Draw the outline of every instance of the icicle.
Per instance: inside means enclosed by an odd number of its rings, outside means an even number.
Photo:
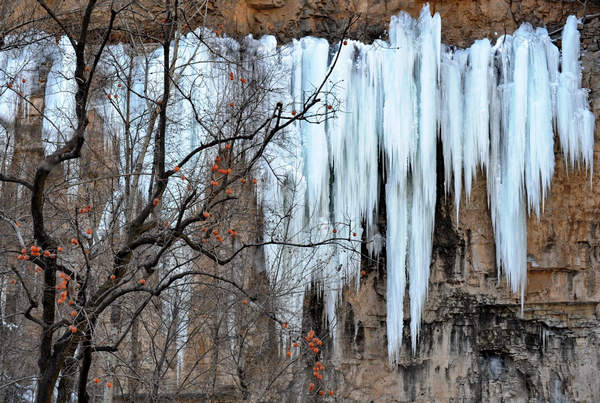
[[[526,235],[524,181],[524,176],[526,153],[529,62],[529,52],[531,33],[526,26],[522,26],[515,34],[513,40],[513,81],[509,100],[508,131],[503,137],[502,164],[503,169],[501,194],[498,207],[500,212],[499,217],[499,248],[502,267],[513,292],[520,290],[524,293],[526,270]]]
[[[552,103],[549,70],[547,60],[546,47],[543,41],[547,36],[546,30],[537,30],[537,35],[533,35],[530,42],[529,67],[530,77],[528,81],[528,114],[527,133],[525,182],[527,191],[529,213],[533,210],[539,219],[540,215],[540,204],[543,204],[548,191],[554,170],[554,149],[552,123]]]
[[[390,50],[386,52],[386,61],[383,65],[384,113],[384,125],[382,139],[382,146],[385,151],[385,158],[387,175],[386,195],[387,230],[386,235],[387,287],[387,321],[388,355],[390,362],[397,362],[402,344],[404,312],[403,305],[406,286],[406,265],[409,235],[409,209],[410,197],[407,184],[410,161],[414,160],[416,140],[415,131],[417,127],[417,89],[413,78],[417,53],[415,39],[415,22],[409,15],[404,13],[392,18],[390,25]]]
[[[53,63],[46,84],[45,101],[43,127],[43,137],[46,155],[56,149],[58,143],[66,141],[71,135],[75,129],[76,122],[75,113],[75,94],[77,90],[74,73],[75,71],[75,52],[67,37],[62,37],[53,56]]]
[[[489,145],[489,106],[488,85],[489,67],[491,51],[491,46],[488,39],[483,39],[475,42],[468,50],[469,63],[465,74],[464,115],[464,169],[466,199],[469,200],[472,186],[472,181],[475,176],[478,167],[486,168],[488,163]]]
[[[588,107],[587,90],[581,88],[582,73],[579,61],[580,55],[580,35],[577,29],[579,21],[575,16],[568,16],[562,35],[562,58],[557,100],[557,121],[560,140],[565,158],[565,163],[572,168],[576,161],[582,161],[590,171],[590,177],[593,167],[593,146],[594,124],[594,117]]]
[[[329,198],[329,163],[327,139],[323,124],[311,124],[303,121],[300,126],[304,151],[305,171],[307,182],[307,193],[309,212],[310,217],[327,217]],[[307,97],[314,92],[325,77],[328,65],[328,44],[327,40],[309,37],[301,39],[302,51],[302,89],[303,93],[302,102],[306,101]],[[326,107],[322,105],[316,105],[322,112]]]
[[[449,192],[451,180],[454,179],[454,197],[457,221],[458,221],[462,187],[463,146],[463,103],[464,95],[462,91],[462,76],[465,66],[468,53],[460,50],[454,52],[446,48],[442,56],[441,73],[441,108],[440,121],[443,149],[445,176],[445,191]]]
[[[411,344],[415,353],[418,334],[420,327],[422,309],[426,296],[428,287],[432,246],[436,196],[436,175],[437,109],[438,90],[437,85],[439,52],[441,46],[438,42],[441,26],[439,14],[431,17],[428,6],[424,6],[418,21],[419,36],[418,40],[419,54],[419,66],[416,77],[418,81],[419,106],[418,123],[418,141],[416,157],[413,166],[412,185],[411,231],[409,245],[409,288],[411,319]]]
[[[405,173],[398,173],[403,179],[397,178],[393,172],[386,188],[387,228],[386,238],[387,286],[387,295],[386,299],[387,309],[387,323],[388,355],[390,362],[398,361],[402,344],[404,312],[403,314],[403,305],[406,286],[406,262],[408,242],[408,233],[409,229],[408,214],[410,197],[407,190]]]

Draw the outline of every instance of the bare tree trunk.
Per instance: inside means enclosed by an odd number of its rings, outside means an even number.
[[[92,361],[92,355],[91,342],[87,336],[82,344],[83,350],[83,357],[79,374],[78,395],[78,403],[89,403],[89,395],[87,392],[87,380]]]
[[[76,373],[77,367],[77,361],[72,357],[67,359],[62,371],[58,387],[57,403],[67,403],[71,401],[71,395],[73,388],[74,382],[74,378]]]
[[[139,325],[138,318],[133,317],[132,321],[133,321],[131,329],[131,361],[130,363],[133,375],[135,376],[130,377],[128,383],[129,395],[128,402],[134,403],[139,383],[137,376],[139,373],[139,360],[140,356],[139,345]]]

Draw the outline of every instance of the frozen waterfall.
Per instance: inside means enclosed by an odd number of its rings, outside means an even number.
[[[299,230],[295,237],[309,241],[317,233],[328,236],[322,227],[340,229],[340,222],[349,226],[338,234],[340,240],[318,270],[318,277],[324,288],[329,323],[335,336],[335,308],[331,304],[340,299],[341,285],[359,277],[359,248],[353,242],[352,232],[362,222],[369,251],[376,257],[379,251],[379,236],[377,224],[380,188],[384,188],[386,210],[387,322],[388,352],[391,362],[397,361],[401,348],[404,323],[403,306],[407,284],[410,304],[411,349],[416,350],[422,308],[426,298],[431,260],[436,195],[436,164],[437,139],[442,139],[445,191],[453,190],[457,217],[463,188],[468,202],[475,176],[481,171],[487,177],[488,199],[496,241],[497,263],[514,292],[524,296],[527,268],[526,218],[529,213],[541,216],[554,170],[554,130],[556,126],[567,165],[582,163],[592,172],[594,117],[588,107],[587,90],[582,88],[577,19],[570,16],[563,32],[562,64],[559,59],[559,51],[543,28],[535,29],[525,23],[512,35],[501,36],[493,46],[488,39],[477,40],[469,49],[456,49],[440,44],[440,15],[432,16],[426,5],[417,21],[403,13],[391,19],[388,42],[377,41],[369,45],[349,40],[343,48],[331,79],[332,95],[342,111],[324,125],[300,125],[297,129],[303,152],[298,152],[294,178],[305,187],[308,210],[298,209],[292,219]],[[281,52],[290,52],[291,70],[303,72],[290,76],[289,88],[295,103],[302,103],[302,92],[293,89],[309,90],[326,72],[324,41],[305,37],[297,44],[282,47]],[[340,46],[335,44],[329,48],[329,64]],[[302,297],[296,299],[297,314],[301,309]],[[347,248],[354,248],[354,258]]]
[[[403,344],[404,302],[408,286],[412,351],[416,350],[422,310],[427,294],[431,261],[436,200],[444,195],[437,194],[437,175],[443,176],[445,193],[453,192],[457,220],[463,189],[468,203],[476,175],[486,174],[488,199],[496,243],[497,263],[513,291],[523,298],[526,281],[526,221],[528,214],[542,215],[554,170],[554,137],[557,133],[568,170],[581,166],[593,172],[594,120],[582,82],[578,20],[569,16],[562,34],[561,55],[545,30],[524,24],[512,35],[501,36],[494,45],[489,39],[476,40],[469,49],[458,49],[441,44],[441,19],[425,5],[417,21],[404,12],[391,18],[388,41],[378,40],[370,45],[350,40],[342,44],[330,44],[324,39],[308,37],[277,47],[274,37],[248,38],[241,43],[198,29],[213,47],[209,48],[192,34],[182,35],[175,73],[182,94],[173,95],[167,148],[170,163],[199,144],[208,133],[198,122],[204,119],[227,129],[228,119],[220,110],[238,112],[230,100],[235,93],[227,74],[239,65],[214,55],[215,50],[247,63],[278,70],[280,74],[271,77],[279,90],[256,107],[267,113],[281,100],[287,115],[300,109],[326,76],[338,51],[339,57],[310,120],[298,121],[267,149],[269,163],[260,168],[264,185],[258,192],[264,216],[264,240],[300,244],[328,241],[319,248],[302,248],[273,244],[265,246],[265,266],[274,283],[287,284],[279,302],[286,308],[277,314],[295,329],[301,328],[304,291],[312,281],[318,284],[324,298],[331,335],[336,336],[336,315],[344,285],[360,285],[361,259],[381,259],[384,245],[387,270],[387,332],[389,361],[397,362]],[[159,101],[161,84],[160,64],[161,48],[145,55],[129,53],[120,45],[109,46],[103,67],[116,79],[92,102],[113,138],[126,135],[119,127],[122,117],[116,110],[126,103],[121,82],[132,89],[129,113],[136,124],[131,133],[133,165],[150,168],[151,143],[135,142],[153,127],[152,105]],[[41,46],[51,63],[45,94],[45,111],[42,136],[45,152],[53,151],[72,131],[74,102],[73,55],[66,40]],[[38,47],[20,53],[0,51],[0,117],[5,129],[28,104],[18,99],[29,96],[38,66],[30,63]],[[193,160],[189,177],[201,177],[215,154]],[[436,172],[438,139],[443,149],[444,172]],[[380,208],[385,202],[386,230],[381,232],[378,224]],[[169,194],[178,195],[185,191],[185,184],[170,184]],[[334,111],[329,119],[323,119],[330,104]],[[111,141],[113,147],[122,147],[125,142]],[[108,208],[103,221],[113,219]],[[10,155],[11,142],[2,145]],[[363,245],[369,256],[360,254]]]

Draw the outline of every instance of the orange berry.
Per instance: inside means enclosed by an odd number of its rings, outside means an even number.
[[[282,326],[284,329],[288,327],[288,326],[287,322],[283,322],[282,325]]]
[[[246,183],[246,179],[244,178],[242,178],[241,181],[242,184]]]
[[[157,102],[158,105],[162,105],[162,99],[159,99]]]
[[[298,342],[294,342],[293,345],[293,347],[298,348],[299,347],[299,343]]]
[[[90,67],[86,66],[85,69],[86,73],[87,72],[91,71]]]
[[[17,260],[24,260],[24,256],[20,254],[17,256]]]
[[[252,182],[253,184],[257,184],[257,179],[253,179]]]
[[[242,84],[246,83],[246,79],[242,77],[240,80],[242,83]]]
[[[12,89],[13,88],[13,84],[11,83],[9,83],[8,86],[8,88]]]
[[[237,232],[234,230],[231,235],[233,236],[231,237],[233,237],[237,236]]]
[[[23,92],[19,92],[19,96],[23,97],[24,93],[23,95]]]
[[[334,228],[333,231],[334,235],[335,234],[337,233],[337,229]]]
[[[248,303],[246,299],[244,299],[240,302],[244,305],[246,305]]]
[[[219,236],[216,236],[216,240],[219,242],[222,242],[223,240],[223,238]]]
[[[72,238],[71,243],[74,245],[78,245],[78,240],[76,238]]]
[[[322,390],[320,392],[319,390],[319,395],[322,396],[326,393]]]
[[[116,99],[119,97],[117,96],[119,95],[115,94],[112,96]]]
[[[220,162],[221,160],[220,156],[217,156],[215,159],[216,162]]]
[[[72,317],[76,317],[78,315],[77,311],[72,311],[71,314]]]
[[[308,389],[311,393],[313,389],[314,389],[315,385],[314,383],[310,383]]]
[[[57,249],[58,252],[63,252],[64,251],[63,247],[60,247],[60,245]]]
[[[333,107],[332,105],[327,105],[327,109],[331,110]]]
[[[227,230],[228,234],[232,234],[233,232],[233,231],[231,228]]]
[[[146,280],[142,278],[142,279],[139,280],[139,282],[141,285],[145,285],[146,281]]]
[[[92,233],[92,230],[91,229],[87,229],[86,233],[89,235],[93,234]]]
[[[153,201],[153,205],[156,206],[158,205],[160,200],[157,198],[156,197]]]
[[[204,213],[203,211],[203,215],[206,219],[207,218],[210,216],[210,213],[205,211]]]
[[[233,192],[233,190],[229,189],[227,189],[226,192],[226,194],[231,195]]]
[[[112,388],[113,385],[112,382],[108,381],[110,382],[107,382],[106,386],[108,387],[106,388]]]
[[[111,280],[115,280],[116,278],[116,277],[114,274],[110,276],[110,278]]]
[[[107,94],[107,98],[110,99],[111,99],[111,95],[109,94]]]
[[[365,270],[362,270],[361,273],[362,276],[365,276],[367,274]]]
[[[233,102],[228,105],[232,108],[234,108],[235,104]]]
[[[121,82],[120,84],[119,82],[117,86],[119,87],[117,88],[119,88],[123,87],[122,86]]]
[[[331,396],[335,395],[334,394],[334,391],[333,390],[329,390],[328,394]]]
[[[292,110],[291,114],[294,116],[297,114],[296,110]]]
[[[186,178],[183,174],[181,177],[181,180],[186,180]]]
[[[225,147],[225,149],[230,150],[231,149],[231,145],[230,144],[226,144]]]
[[[202,243],[206,243],[208,241],[206,239],[202,239]]]
[[[72,325],[71,326],[70,324],[69,329],[73,334],[77,333],[78,330],[76,326]]]
[[[213,233],[213,235],[217,235],[220,233],[216,230],[214,230]]]
[[[345,46],[348,44],[347,40],[344,40],[343,43],[344,47]]]
[[[21,254],[27,254],[28,252],[26,248],[24,248],[21,250]]]
[[[177,172],[181,169],[180,168],[179,166],[175,166],[174,169],[175,172]]]
[[[93,379],[93,381],[96,385],[97,384],[100,382],[100,379],[96,377]]]
[[[16,280],[13,279],[9,282],[13,285],[16,284]]]
[[[286,352],[287,357],[291,357],[292,353],[289,351]]]
[[[352,236],[356,237],[354,236],[357,236],[357,234],[358,233],[354,232],[353,231]]]
[[[27,81],[24,77],[22,80],[22,83],[26,83]]]

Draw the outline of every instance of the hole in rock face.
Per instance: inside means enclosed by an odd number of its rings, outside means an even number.
[[[360,353],[364,352],[364,337],[365,339],[363,323],[360,320],[357,325],[357,328],[355,337],[354,341],[357,349]]]
[[[345,341],[344,345],[351,345],[355,335],[354,314],[352,307],[353,306],[349,304],[345,304],[345,308],[344,331],[344,341]]]

